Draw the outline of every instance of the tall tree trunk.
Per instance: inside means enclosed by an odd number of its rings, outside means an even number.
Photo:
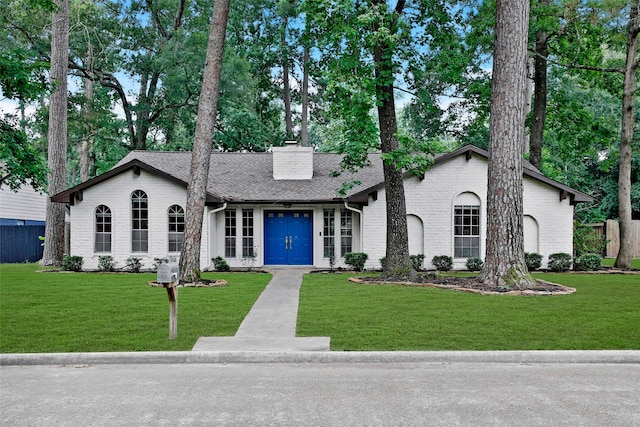
[[[281,38],[283,78],[283,98],[285,113],[285,129],[286,137],[288,140],[293,138],[293,121],[292,117],[291,94],[289,70],[289,56],[286,38],[288,20],[286,16],[283,16],[283,25]]]
[[[478,279],[493,286],[520,289],[536,284],[526,268],[524,256],[523,219],[523,158],[522,153],[525,119],[525,90],[527,66],[527,40],[529,13],[529,0],[498,0],[496,8],[494,54],[491,101],[488,174],[486,259]]]
[[[637,40],[640,29],[640,21],[639,12],[640,4],[632,2],[627,37],[627,51],[623,86],[621,138],[620,142],[619,159],[618,197],[619,209],[620,237],[620,248],[615,263],[616,268],[630,269],[633,253],[632,237],[633,233],[631,196],[631,171],[632,145],[634,134],[634,96],[636,73],[638,65],[637,54],[638,47]]]
[[[229,0],[215,0],[213,10],[201,91],[197,116],[189,182],[187,192],[184,239],[180,260],[180,279],[184,281],[200,280],[200,256],[203,215],[205,207],[206,193],[212,147],[212,140],[217,112],[224,43],[229,12]]]
[[[534,64],[534,95],[533,118],[531,129],[529,145],[529,162],[538,169],[541,169],[543,140],[547,103],[547,67],[548,45],[548,34],[544,31],[538,31],[536,34]],[[547,3],[547,0],[540,1]]]
[[[68,0],[54,0],[60,10],[53,14],[51,38],[51,65],[50,78],[54,89],[50,98],[48,137],[48,164],[49,172],[47,190],[48,195],[51,196],[66,189],[67,120],[67,82],[69,35],[69,5]],[[52,203],[49,197],[46,206],[46,225],[44,251],[40,264],[44,266],[49,265],[60,266],[64,255],[65,205],[60,203]]]
[[[84,78],[85,90],[85,94],[86,102],[84,108],[83,114],[85,122],[85,134],[81,140],[78,149],[80,164],[80,179],[82,183],[89,179],[90,157],[90,148],[92,144],[93,134],[93,128],[91,124],[91,117],[94,94],[94,82],[93,78]],[[89,41],[86,62],[89,69],[93,74],[93,49],[90,39]]]
[[[387,225],[386,234],[386,258],[384,275],[389,277],[413,275],[415,272],[412,266],[409,254],[405,196],[402,171],[395,166],[392,161],[384,161],[383,168],[385,184]],[[393,78],[394,80],[391,46],[383,39],[373,48],[373,55],[375,66],[376,90],[378,116],[381,146],[382,153],[390,153],[399,148],[397,136],[397,121],[394,97]],[[400,14],[404,1],[399,1],[395,11]],[[377,2],[385,4],[381,0]],[[392,28],[391,34],[395,33]]]
[[[309,72],[310,50],[308,46],[304,46],[303,59],[303,76],[301,100],[302,104],[301,119],[301,132],[300,136],[301,140],[301,145],[306,147],[310,145],[308,137],[308,116],[309,98],[308,94],[309,78]]]

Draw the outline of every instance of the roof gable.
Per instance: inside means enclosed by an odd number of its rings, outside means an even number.
[[[378,152],[369,155],[370,165],[354,173],[343,172],[341,176],[335,177],[333,172],[340,171],[342,155],[330,153],[313,153],[313,175],[312,179],[276,180],[273,176],[273,161],[271,153],[229,153],[215,152],[211,154],[206,201],[211,204],[225,202],[263,202],[316,203],[342,200],[337,193],[343,182],[361,182],[348,192],[345,198],[353,202],[366,203],[370,194],[384,186],[384,180],[381,156]],[[129,170],[137,171],[144,170],[159,177],[172,181],[186,188],[189,181],[191,165],[191,152],[133,151],[121,160],[113,169],[92,179],[53,196],[52,201],[73,204],[74,200],[82,200],[82,191]],[[580,202],[592,202],[593,198],[581,192],[546,177],[528,162],[524,161],[524,175],[548,185],[560,191],[560,200],[569,198],[572,204]],[[467,145],[457,150],[436,156],[432,168],[460,156],[466,156],[467,160],[474,156],[488,160],[488,152],[472,145]]]
[[[594,202],[593,197],[572,188],[549,178],[545,176],[527,160],[523,160],[523,172],[524,176],[537,180],[559,190],[559,199],[562,200],[569,198],[572,204],[583,202]],[[474,155],[488,161],[489,154],[487,151],[473,145],[466,145],[454,151],[440,154],[435,156],[433,165],[430,168],[435,168],[439,165],[464,155],[466,159],[470,160]],[[384,182],[373,187],[365,189],[353,195],[351,199],[355,201],[366,201],[368,195],[384,186]],[[414,175],[410,173],[405,173],[405,178]]]
[[[337,191],[345,181],[361,181],[348,195],[383,181],[380,154],[370,155],[371,166],[363,168],[355,174],[346,172],[336,178],[333,172],[340,170],[341,155],[329,153],[314,153],[313,158],[314,173],[312,179],[292,180],[274,179],[272,155],[268,153],[229,153],[213,152],[211,156],[207,190],[207,203],[236,202],[305,202],[309,203],[342,200]],[[121,160],[113,169],[86,182],[71,188],[52,197],[54,202],[73,203],[74,198],[81,198],[82,191],[129,170],[143,170],[182,185],[186,188],[190,174],[191,152],[134,151]]]

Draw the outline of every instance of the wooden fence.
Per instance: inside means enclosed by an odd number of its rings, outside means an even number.
[[[38,261],[42,258],[43,252],[42,241],[39,240],[39,236],[44,236],[45,232],[45,225],[4,226],[4,225],[0,227],[0,263],[13,263],[34,262]]]
[[[609,258],[613,258],[617,257],[620,245],[619,224],[617,220],[608,220],[604,223],[586,224],[593,228],[599,235],[603,235],[607,241],[605,253],[605,257]],[[632,235],[632,256],[635,258],[640,257],[640,220],[633,220]]]

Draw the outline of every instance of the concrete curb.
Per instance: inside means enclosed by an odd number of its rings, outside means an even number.
[[[393,363],[515,363],[519,364],[540,363],[622,364],[640,364],[640,350],[571,351],[423,351],[353,352],[271,352],[247,351],[225,352],[202,351],[164,352],[59,353],[0,354],[0,366],[57,365],[135,364],[227,364],[250,363],[314,363],[318,364],[339,363],[362,363],[366,364]]]

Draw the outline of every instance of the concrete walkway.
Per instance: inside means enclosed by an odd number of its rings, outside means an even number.
[[[330,351],[330,337],[296,337],[296,327],[299,297],[299,292],[304,274],[309,273],[308,269],[286,267],[272,270],[273,275],[272,279],[266,287],[240,326],[234,337],[200,337],[192,350],[197,351]]]

